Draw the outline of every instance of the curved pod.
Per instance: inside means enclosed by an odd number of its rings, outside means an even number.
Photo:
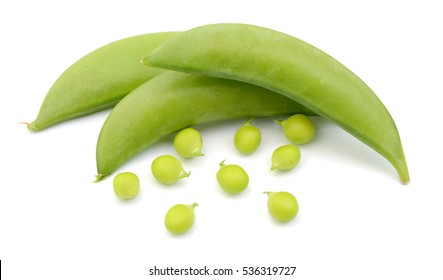
[[[236,118],[287,115],[295,113],[313,114],[310,110],[283,96],[253,85],[236,81],[197,75],[168,71],[148,81],[136,89],[120,101],[111,112],[103,125],[99,135],[96,152],[97,168],[97,182],[109,175],[131,158],[164,137],[187,127],[202,123]]]
[[[409,182],[408,170],[399,134],[391,115],[376,95],[362,80],[335,59],[318,49],[292,36],[269,29],[245,24],[213,24],[195,28],[178,34],[157,48],[143,59],[146,65],[187,72],[237,80],[257,85],[282,94],[305,106],[321,116],[331,120],[357,138],[371,147],[391,162],[398,172],[401,182],[405,183]]]
[[[84,56],[64,71],[49,90],[42,104],[36,120],[28,125],[29,130],[38,131],[61,122],[85,115],[114,106],[120,100],[140,84],[165,71],[159,68],[145,67],[139,63],[145,52],[153,49],[177,33],[173,32],[165,32],[163,33],[154,33],[135,36],[119,40],[106,45]]]

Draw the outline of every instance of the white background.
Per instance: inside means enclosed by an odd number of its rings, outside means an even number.
[[[211,277],[149,277],[149,269],[155,266],[229,268],[239,271],[234,279],[443,279],[443,185],[440,179],[443,168],[441,108],[442,82],[442,8],[438,1],[260,1],[70,1],[17,1],[1,1],[0,12],[1,43],[0,48],[1,106],[0,255],[3,279],[208,279]],[[140,197],[124,204],[113,195],[111,178],[99,184],[92,183],[95,173],[95,145],[99,130],[109,111],[65,123],[39,133],[31,133],[18,121],[33,121],[48,89],[59,75],[81,56],[107,43],[126,37],[145,33],[188,29],[200,25],[220,22],[240,22],[266,26],[298,37],[329,53],[351,69],[373,88],[394,117],[402,138],[411,174],[411,183],[406,186],[400,184],[394,169],[378,154],[332,124],[316,118],[317,136],[311,144],[302,146],[302,160],[297,169],[286,173],[269,173],[270,154],[275,147],[287,143],[272,119],[258,119],[254,123],[262,129],[264,143],[253,156],[241,156],[233,149],[232,140],[234,132],[245,120],[200,126],[205,143],[205,157],[183,161],[185,169],[193,171],[191,177],[172,187],[164,187],[155,182],[148,171],[153,158],[164,153],[174,153],[169,139],[161,142],[122,167],[119,171],[132,171],[140,176],[142,187]],[[300,201],[300,213],[290,224],[278,224],[268,217],[265,190],[284,190],[292,192]],[[215,177],[219,162],[226,158],[227,162],[241,164],[251,176],[249,188],[241,195],[232,198],[218,188]],[[198,203],[195,226],[188,234],[178,237],[170,236],[163,226],[164,214],[174,203]],[[297,266],[294,277],[241,276],[242,266]]]

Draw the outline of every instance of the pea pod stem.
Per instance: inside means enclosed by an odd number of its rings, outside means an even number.
[[[187,171],[183,170],[180,172],[179,178],[185,178],[190,176],[191,175],[191,171]]]
[[[225,164],[224,162],[227,160],[225,159],[219,163],[220,168],[226,165]]]
[[[185,128],[199,124],[230,119],[271,116],[280,116],[298,113],[312,115],[312,112],[299,104],[281,95],[253,85],[236,81],[197,75],[193,75],[172,71],[168,71],[148,81],[136,89],[120,101],[111,112],[105,121],[98,137],[96,155],[98,176],[95,178],[99,181],[107,177],[127,161],[142,151],[166,136]]]
[[[360,78],[339,62],[327,54],[311,45],[290,35],[273,30],[253,25],[232,23],[234,24],[213,24],[198,27],[178,34],[161,45],[143,59],[143,64],[174,70],[242,81],[266,88],[279,93],[305,106],[321,116],[330,120],[372,148],[386,158],[396,170],[403,184],[409,183],[409,174],[399,134],[393,119],[384,105],[376,95]]]
[[[188,206],[192,207],[193,209],[197,206],[198,206],[200,205],[194,202],[194,203]]]
[[[200,157],[205,155],[201,152],[201,148],[196,148],[192,151],[192,155],[195,157]]]
[[[274,122],[279,125],[282,126],[282,124],[284,120],[279,120],[275,119]]]
[[[252,123],[254,120],[254,118],[250,118],[244,123],[247,124],[252,125]]]

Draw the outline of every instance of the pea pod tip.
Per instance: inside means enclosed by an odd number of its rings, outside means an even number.
[[[148,56],[146,55],[142,57],[140,61],[140,63],[146,66],[150,66],[149,59],[148,61]]]
[[[402,184],[404,185],[408,185],[410,183],[410,179],[409,174],[407,174],[403,176],[402,175],[400,179]]]
[[[100,173],[96,175],[95,176],[95,180],[92,182],[97,183],[105,179],[110,175],[108,174],[104,174]]]
[[[33,131],[37,130],[35,124],[33,122],[31,123],[24,121],[19,121],[18,124],[22,125],[26,125],[29,130]]]

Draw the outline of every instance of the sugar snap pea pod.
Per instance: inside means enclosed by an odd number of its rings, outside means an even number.
[[[254,84],[282,94],[314,111],[319,115],[331,120],[382,155],[394,166],[402,183],[409,182],[408,170],[399,134],[393,119],[384,105],[371,89],[358,77],[341,63],[319,49],[292,36],[273,30],[257,26],[232,23],[234,24],[215,24],[198,27],[178,34],[161,45],[142,60],[147,65],[161,67],[168,69],[237,80]]]
[[[158,68],[147,68],[140,65],[140,61],[147,49],[152,50],[165,40],[173,36],[176,32],[166,32],[162,33],[154,33],[135,36],[116,41],[95,50],[81,58],[62,73],[49,90],[42,104],[36,120],[27,126],[32,131],[37,131],[67,120],[86,115],[113,106],[128,93],[144,82],[164,71]]]
[[[115,106],[105,121],[99,135],[96,150],[97,172],[97,182],[109,175],[131,158],[143,150],[166,136],[190,126],[207,122],[238,118],[286,115],[297,112],[312,115],[311,111],[291,100],[281,95],[253,85],[236,81],[205,76],[188,74],[170,71],[159,75],[143,84],[125,97]]]

